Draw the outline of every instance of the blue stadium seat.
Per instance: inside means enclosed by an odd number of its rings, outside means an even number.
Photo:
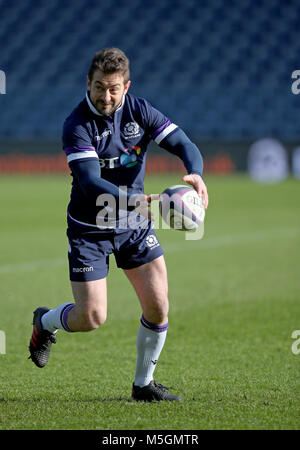
[[[41,2],[37,0],[26,0],[19,2],[0,0],[1,21],[0,36],[1,45],[0,68],[6,72],[8,94],[0,96],[0,139],[29,138],[60,139],[62,122],[76,103],[84,96],[86,75],[93,52],[105,46],[118,46],[126,52],[131,60],[132,80],[132,93],[145,97],[179,124],[195,139],[208,138],[252,138],[274,134],[278,137],[297,139],[300,135],[300,128],[294,118],[298,115],[300,98],[291,94],[291,72],[299,67],[300,41],[296,38],[299,27],[300,4],[279,0],[259,1],[213,0],[175,0],[162,2],[158,0],[116,0],[112,3],[93,0],[74,0]]]

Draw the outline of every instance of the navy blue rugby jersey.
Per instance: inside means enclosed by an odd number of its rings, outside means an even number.
[[[178,127],[143,98],[139,98],[127,93],[123,98],[122,103],[112,116],[105,116],[100,114],[93,105],[88,96],[75,108],[65,121],[63,129],[63,148],[67,156],[68,162],[72,172],[72,161],[94,159],[98,159],[101,170],[101,177],[117,186],[126,186],[128,195],[144,192],[144,182],[147,147],[152,139],[158,144],[166,137],[171,135]],[[90,203],[76,178],[72,173],[73,177],[71,196],[68,211],[69,218],[75,223],[95,225],[98,211],[93,198],[93,204]]]

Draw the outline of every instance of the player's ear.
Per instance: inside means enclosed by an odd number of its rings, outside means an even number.
[[[131,84],[131,80],[129,80],[125,85],[124,95],[125,94],[126,94]]]
[[[89,78],[87,75],[87,90],[90,91],[90,87],[91,83]]]

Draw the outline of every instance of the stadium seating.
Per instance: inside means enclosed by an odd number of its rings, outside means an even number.
[[[168,115],[195,139],[246,139],[272,135],[284,139],[297,139],[300,135],[300,129],[295,118],[299,112],[300,97],[291,92],[291,73],[299,67],[300,42],[297,38],[300,3],[283,0],[245,0],[241,2],[237,0],[118,0],[110,1],[82,0],[50,1],[26,0],[18,1],[0,0],[1,21],[0,36],[1,47],[0,69],[6,71],[6,95],[0,95],[0,139],[60,139],[63,120],[84,95],[87,70],[93,53],[104,46],[118,46],[126,52],[131,60],[132,80],[131,92],[146,98]]]

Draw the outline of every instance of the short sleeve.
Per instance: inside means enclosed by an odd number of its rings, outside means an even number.
[[[83,125],[79,123],[75,123],[71,120],[67,119],[64,124],[63,129],[63,134],[62,138],[63,142],[63,149],[66,154],[68,163],[75,160],[83,159],[87,158],[91,159],[98,158],[95,148],[92,144],[92,142],[87,129]]]
[[[144,99],[142,100],[141,105],[142,112],[147,130],[152,140],[153,140],[158,144],[167,136],[179,127],[176,124],[172,123],[170,119],[158,110],[152,106],[149,102]]]

